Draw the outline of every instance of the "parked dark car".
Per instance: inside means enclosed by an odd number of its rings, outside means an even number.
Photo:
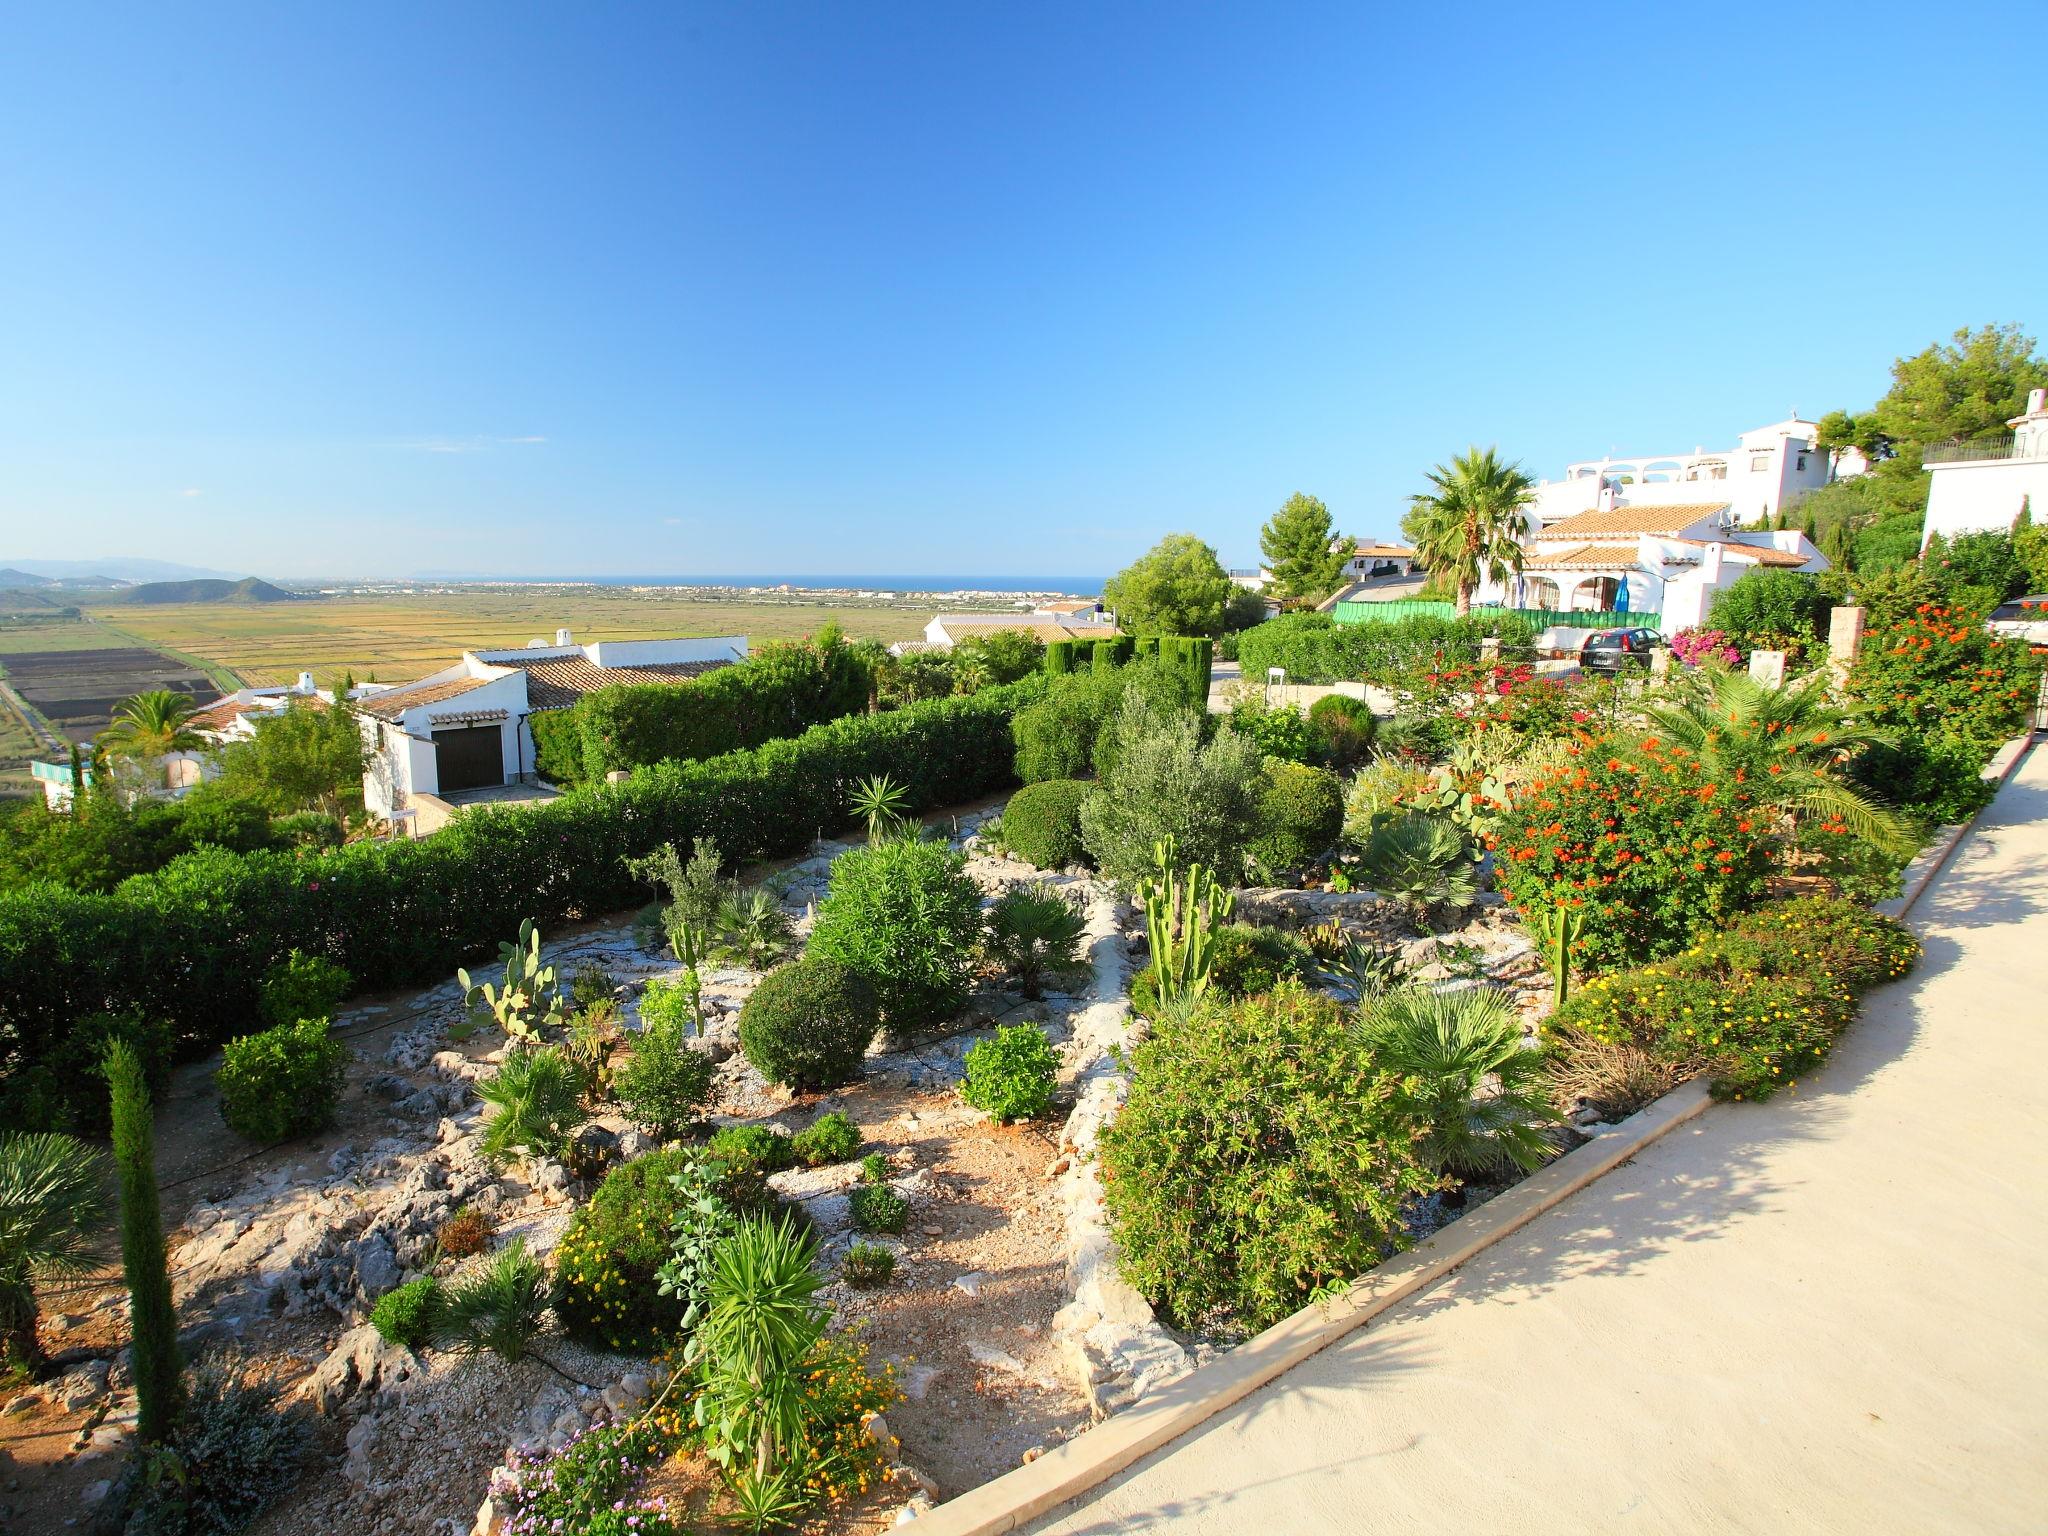
[[[1579,658],[1583,671],[1618,674],[1628,667],[1648,668],[1651,663],[1651,653],[1663,641],[1657,631],[1644,628],[1625,628],[1591,632],[1582,645]]]

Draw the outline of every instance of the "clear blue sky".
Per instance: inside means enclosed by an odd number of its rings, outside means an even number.
[[[1389,533],[1426,467],[1476,440],[1553,477],[1574,457],[1720,444],[1785,412],[1868,404],[1892,360],[1970,323],[2042,325],[2048,197],[2024,194],[2042,132],[2027,39],[2011,6],[1492,6],[988,4],[435,4],[12,7],[0,59],[0,557],[149,555],[284,577],[454,568],[502,572],[1103,573],[1169,531],[1193,530],[1245,563],[1262,519],[1294,489],[1322,495],[1349,532]]]

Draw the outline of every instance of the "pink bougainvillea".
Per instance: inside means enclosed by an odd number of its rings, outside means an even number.
[[[1717,629],[1686,628],[1673,635],[1670,644],[1672,653],[1684,666],[1695,667],[1711,661],[1733,666],[1740,660],[1739,653],[1724,631]]]

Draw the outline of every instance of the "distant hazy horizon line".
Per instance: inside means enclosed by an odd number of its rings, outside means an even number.
[[[1065,593],[1080,596],[1098,596],[1106,576],[1046,575],[881,574],[875,573],[835,574],[817,573],[643,574],[532,575],[528,574],[428,574],[421,575],[298,578],[307,584],[389,584],[429,582],[451,584],[510,583],[540,585],[773,587],[889,591],[942,591],[963,590]]]

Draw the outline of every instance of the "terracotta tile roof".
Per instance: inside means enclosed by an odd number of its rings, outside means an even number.
[[[1813,557],[1776,549],[1751,545],[1732,543],[1724,547],[1729,551],[1767,567],[1799,568],[1804,566]]]
[[[589,693],[616,685],[681,683],[731,664],[724,659],[625,667],[602,667],[582,657],[558,657],[523,661],[507,658],[495,664],[519,667],[527,673],[529,709],[537,711],[567,708]]]
[[[1356,544],[1352,557],[1414,558],[1415,551],[1410,547],[1373,543],[1361,543]]]
[[[194,730],[206,732],[223,731],[233,724],[238,717],[253,706],[229,697],[191,715],[186,723]]]
[[[1580,513],[1544,527],[1537,536],[1542,540],[1573,540],[1592,537],[1634,534],[1677,534],[1697,523],[1727,510],[1728,503],[1704,503],[1700,504],[1678,504],[1635,505]]]
[[[474,690],[494,680],[487,677],[462,677],[437,683],[405,685],[362,698],[357,705],[359,712],[389,721],[397,721],[409,709],[446,700]]]
[[[1635,568],[1638,563],[1638,551],[1635,545],[1593,545],[1589,544],[1554,553],[1547,553],[1525,560],[1523,568],[1527,570],[1556,569],[1596,569]]]
[[[428,720],[435,725],[472,725],[507,720],[511,712],[504,708],[431,713]]]
[[[1095,600],[1061,600],[1042,605],[1040,611],[1047,613],[1070,613],[1075,614],[1094,611],[1098,605]]]

